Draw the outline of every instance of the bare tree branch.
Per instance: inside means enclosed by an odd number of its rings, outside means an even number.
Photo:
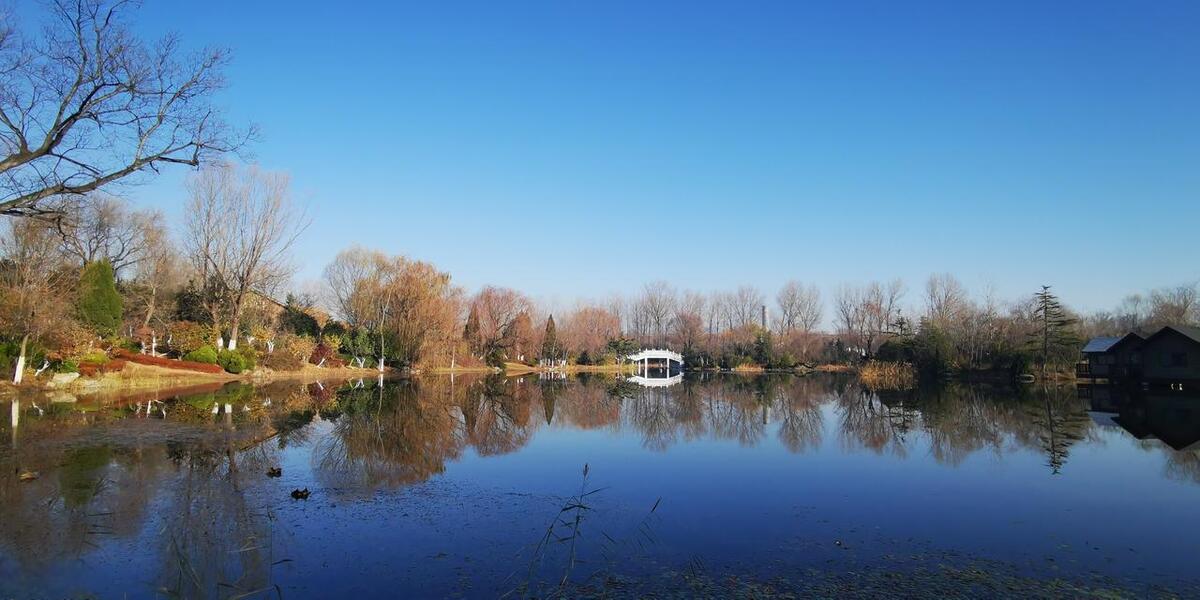
[[[240,150],[255,135],[254,129],[236,133],[223,122],[212,103],[213,96],[224,84],[221,72],[228,62],[228,52],[216,48],[184,57],[174,36],[150,45],[132,35],[122,20],[126,12],[136,7],[136,2],[103,0],[59,0],[49,4],[49,22],[39,35],[23,35],[14,27],[10,16],[0,14],[0,215],[43,216],[63,209],[43,206],[56,197],[82,195],[143,172],[156,170],[161,163],[197,166],[224,153]]]

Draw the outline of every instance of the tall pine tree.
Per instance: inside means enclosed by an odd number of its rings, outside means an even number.
[[[541,358],[547,360],[555,360],[559,358],[559,348],[556,333],[556,326],[552,315],[550,315],[547,321],[542,346]]]
[[[1041,376],[1045,377],[1048,365],[1053,361],[1071,355],[1078,349],[1079,339],[1075,332],[1076,319],[1069,316],[1063,308],[1058,298],[1050,291],[1051,287],[1043,285],[1041,291],[1035,294],[1034,316],[1036,329],[1032,334],[1030,341],[1039,357]]]
[[[478,355],[482,350],[482,341],[479,317],[477,307],[472,304],[464,329],[463,336],[463,340],[467,343],[468,347],[473,354]]]

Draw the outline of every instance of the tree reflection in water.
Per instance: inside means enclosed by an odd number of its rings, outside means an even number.
[[[271,587],[286,553],[271,519],[280,499],[263,474],[291,451],[303,451],[321,494],[352,498],[425,482],[471,451],[481,458],[515,452],[532,443],[541,428],[598,430],[635,435],[646,449],[662,453],[696,440],[723,440],[750,447],[774,443],[792,453],[866,452],[903,458],[928,457],[940,464],[957,467],[981,452],[998,457],[1020,449],[1042,455],[1048,476],[1070,470],[1074,445],[1101,439],[1103,426],[1088,416],[1088,403],[1068,388],[1010,388],[958,385],[904,392],[873,391],[850,379],[828,377],[750,376],[690,377],[673,388],[642,388],[612,376],[591,375],[573,379],[428,377],[392,382],[214,387],[177,397],[127,397],[115,402],[48,403],[44,398],[8,402],[3,438],[10,441],[0,452],[0,555],[28,580],[0,584],[0,594],[35,581],[50,568],[78,562],[115,540],[151,539],[142,549],[152,564],[145,577],[166,593],[182,596],[231,596]],[[1164,477],[1200,484],[1200,410],[1187,423],[1175,418],[1192,405],[1174,398],[1148,398],[1123,402],[1118,422],[1138,439],[1144,451],[1161,453]],[[22,471],[41,474],[31,481],[20,481]]]
[[[435,390],[436,386],[410,381],[342,390],[337,400],[343,411],[334,423],[332,432],[319,438],[313,451],[316,472],[322,485],[338,493],[370,493],[382,487],[393,487],[423,481],[444,470],[446,461],[456,458],[462,450],[453,403]]]
[[[955,385],[904,392],[874,392],[853,380],[763,375],[688,378],[682,385],[666,388],[645,388],[594,375],[569,381],[493,376],[452,382],[447,378],[429,378],[341,391],[337,400],[344,410],[331,435],[321,440],[318,466],[328,484],[344,488],[394,486],[422,481],[440,472],[468,446],[482,457],[510,453],[527,445],[541,426],[637,431],[646,449],[662,452],[678,444],[705,438],[734,441],[746,447],[761,445],[772,429],[783,446],[795,453],[814,451],[823,444],[829,417],[835,418],[837,438],[843,451],[862,450],[904,458],[915,443],[927,444],[934,461],[954,467],[980,451],[1000,456],[1009,444],[1043,453],[1049,472],[1058,474],[1067,464],[1072,446],[1091,435],[1087,407],[1068,387],[1016,391],[1005,387]],[[1174,457],[1175,463],[1187,464],[1187,458]]]

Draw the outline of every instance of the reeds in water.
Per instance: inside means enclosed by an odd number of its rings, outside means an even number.
[[[859,369],[860,380],[868,387],[877,390],[901,390],[914,388],[917,381],[916,372],[913,366],[908,363],[899,362],[869,361]]]

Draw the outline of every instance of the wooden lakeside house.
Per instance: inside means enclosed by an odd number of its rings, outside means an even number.
[[[1091,340],[1082,349],[1083,359],[1076,367],[1076,375],[1081,378],[1114,380],[1139,378],[1141,374],[1141,347],[1145,338],[1132,332],[1120,337],[1098,337]]]
[[[1166,326],[1151,335],[1141,344],[1142,366],[1142,377],[1144,381],[1173,384],[1181,388],[1185,384],[1200,385],[1200,327],[1180,326]]]
[[[1082,350],[1083,359],[1076,367],[1076,376],[1082,379],[1103,380],[1111,382],[1139,382],[1145,385],[1164,385],[1180,390],[1186,387],[1200,386],[1200,328],[1187,326],[1165,326],[1145,338],[1136,333],[1130,333],[1120,337],[1100,337],[1090,340]]]

